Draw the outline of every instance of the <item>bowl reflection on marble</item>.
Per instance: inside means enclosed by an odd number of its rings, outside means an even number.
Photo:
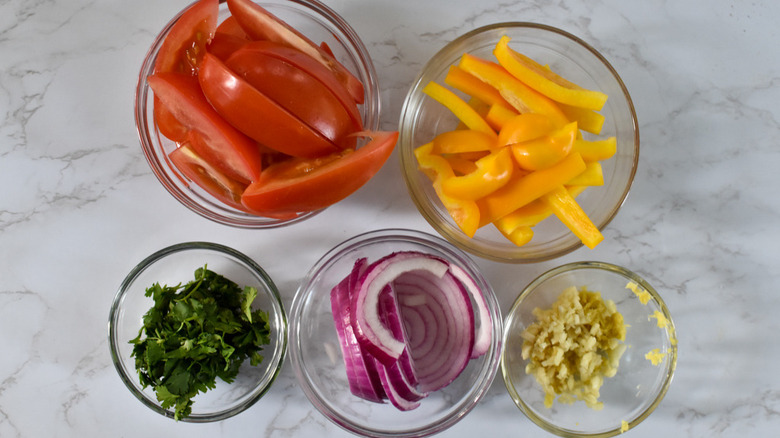
[[[534,226],[534,238],[522,247],[510,243],[494,226],[483,226],[472,239],[461,231],[439,199],[428,176],[419,170],[414,153],[415,148],[427,143],[440,133],[453,130],[459,123],[449,110],[422,91],[431,80],[445,86],[444,79],[450,67],[457,64],[465,52],[487,59],[494,59],[493,50],[500,38],[505,35],[511,37],[510,47],[544,64],[548,64],[556,73],[581,86],[606,93],[609,97],[601,112],[606,119],[599,137],[584,132],[586,139],[599,139],[616,136],[617,152],[611,159],[602,162],[605,182],[603,186],[589,188],[576,199],[598,229],[603,229],[617,213],[627,196],[636,171],[639,151],[639,136],[636,115],[629,93],[617,72],[599,52],[581,39],[562,30],[545,25],[521,22],[509,22],[490,25],[468,32],[449,43],[430,59],[412,85],[404,101],[400,118],[399,152],[405,180],[412,199],[423,216],[438,233],[459,247],[480,257],[502,262],[522,263],[543,261],[564,255],[582,246],[582,242],[553,216]]]
[[[280,219],[257,216],[225,204],[190,180],[170,161],[169,154],[178,147],[176,143],[162,135],[155,122],[153,95],[146,78],[153,73],[155,63],[162,43],[184,11],[182,11],[165,26],[154,41],[143,62],[137,83],[135,105],[135,121],[143,152],[154,174],[166,190],[178,201],[192,211],[214,222],[241,228],[262,229],[283,226],[299,222],[311,217],[321,211],[304,212],[292,219]],[[380,97],[375,69],[366,47],[351,26],[333,10],[317,0],[271,0],[261,2],[263,7],[298,30],[313,41],[326,43],[337,59],[363,83],[365,92],[365,103],[359,106],[364,128],[368,130],[376,130],[379,125]],[[230,16],[225,0],[220,0],[219,11],[219,23]]]
[[[449,428],[470,412],[485,395],[497,372],[501,346],[502,320],[498,303],[491,287],[474,262],[458,249],[439,237],[418,231],[389,229],[370,232],[351,238],[332,249],[317,262],[301,282],[294,299],[290,314],[290,357],[297,379],[306,395],[315,407],[334,423],[355,434],[374,437],[420,437],[434,434]],[[351,271],[356,260],[365,256],[370,263],[397,251],[417,251],[447,260],[470,275],[484,293],[490,320],[484,320],[475,312],[475,324],[492,324],[492,336],[487,353],[470,361],[458,377],[446,387],[431,393],[420,401],[420,407],[407,411],[401,411],[388,402],[382,404],[365,400],[352,394],[349,387],[346,369],[332,313],[330,295],[332,289]]]
[[[237,283],[240,287],[249,286],[256,288],[258,293],[252,307],[267,312],[270,331],[270,343],[264,346],[260,353],[264,359],[258,366],[251,366],[247,360],[242,365],[234,382],[229,384],[219,379],[215,388],[199,394],[193,399],[192,414],[180,421],[199,423],[223,420],[244,411],[258,401],[270,388],[281,370],[287,347],[287,319],[281,298],[275,285],[262,268],[244,254],[222,245],[205,242],[187,242],[161,249],[145,259],[132,269],[121,284],[112,304],[108,321],[109,341],[112,359],[119,376],[133,395],[144,404],[156,412],[170,418],[174,418],[174,410],[162,408],[152,388],[141,386],[135,366],[135,358],[131,356],[133,345],[128,342],[137,337],[142,326],[143,315],[154,305],[154,299],[145,296],[145,289],[156,283],[171,286],[191,281],[195,270],[206,265],[209,269]]]
[[[510,310],[506,319],[501,367],[505,384],[511,397],[523,413],[535,423],[551,433],[567,437],[607,437],[616,435],[636,426],[650,415],[663,399],[672,381],[677,359],[677,339],[674,325],[667,306],[656,290],[637,274],[619,266],[600,262],[575,262],[552,269],[538,277],[521,292]],[[522,358],[523,332],[538,319],[533,309],[549,309],[565,289],[573,286],[600,293],[603,299],[613,301],[627,326],[623,344],[625,349],[620,357],[616,374],[603,380],[598,400],[604,404],[602,410],[594,410],[580,400],[568,405],[557,400],[549,408],[545,406],[545,392],[534,376],[526,373],[527,359]]]

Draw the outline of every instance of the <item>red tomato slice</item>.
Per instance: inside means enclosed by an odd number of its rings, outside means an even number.
[[[155,63],[154,72],[174,72],[196,74],[198,66],[207,45],[214,35],[217,25],[219,0],[200,0],[183,12],[171,29],[160,47]]]
[[[331,71],[310,56],[296,49],[268,41],[254,41],[245,45],[234,54],[235,58],[253,57],[259,54],[270,56],[296,67],[314,78],[327,88],[346,110],[353,122],[354,131],[359,131],[363,129],[362,118],[359,110],[349,92]],[[236,69],[229,63],[229,67]]]
[[[296,30],[251,0],[227,0],[227,4],[230,11],[244,30],[254,40],[267,40],[298,49],[312,57],[333,72],[341,83],[345,86],[356,103],[361,104],[364,100],[364,88],[362,83],[345,67],[326,51]]]
[[[242,182],[251,182],[259,177],[262,166],[262,158],[257,144],[232,126],[221,117],[208,102],[202,92],[196,77],[170,72],[161,72],[148,77],[148,81],[156,97],[185,128],[199,132],[205,140],[193,146],[199,155],[228,176]]]
[[[238,37],[234,35],[217,32],[207,48],[207,51],[221,60],[225,61],[235,52],[248,43],[248,40]]]
[[[261,214],[284,212],[306,212],[325,208],[345,198],[356,191],[374,176],[390,156],[398,138],[398,132],[362,132],[357,135],[372,137],[372,141],[357,150],[348,150],[315,160],[294,159],[269,166],[257,181],[249,185],[242,196],[242,203],[251,211]]]
[[[198,76],[203,93],[216,111],[228,122],[239,130],[260,143],[268,147],[292,156],[311,158],[330,154],[338,150],[334,144],[237,75],[216,57],[207,53],[202,61]]]
[[[250,40],[249,36],[246,34],[233,16],[229,16],[222,22],[217,26],[216,31],[217,34],[225,34],[230,35],[248,40]]]
[[[184,141],[189,130],[177,120],[169,110],[160,101],[155,95],[153,102],[153,114],[156,126],[161,133],[166,137],[176,142]]]
[[[228,177],[198,155],[189,143],[183,143],[169,154],[169,158],[176,167],[185,177],[199,186],[222,203],[242,211],[246,211],[240,200],[246,185]]]
[[[361,129],[334,94],[321,82],[305,71],[283,59],[273,56],[269,56],[261,51],[240,49],[225,62],[226,66],[245,80],[254,88],[270,98],[317,132],[341,148],[349,146],[345,140],[348,135]],[[349,145],[354,145],[354,140]]]

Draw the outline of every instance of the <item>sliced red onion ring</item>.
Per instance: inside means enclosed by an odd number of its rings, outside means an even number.
[[[361,345],[378,360],[385,365],[390,365],[399,358],[406,346],[403,342],[395,339],[392,332],[382,324],[379,312],[378,297],[384,286],[392,282],[399,276],[409,271],[418,270],[429,271],[441,278],[448,269],[448,264],[440,259],[416,252],[396,252],[379,260],[368,267],[360,279],[360,283],[351,308],[351,318],[355,333]]]
[[[484,355],[490,348],[492,333],[491,317],[484,296],[474,279],[460,267],[432,255],[411,251],[393,253],[369,265],[364,258],[359,259],[348,276],[331,291],[331,305],[352,393],[367,400],[378,402],[388,400],[399,410],[415,409],[429,393],[445,387],[460,375],[471,359]]]

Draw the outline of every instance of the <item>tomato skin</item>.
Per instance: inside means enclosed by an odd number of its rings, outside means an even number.
[[[250,0],[227,0],[227,4],[230,11],[247,34],[254,40],[266,40],[298,49],[312,57],[330,70],[347,89],[355,102],[361,105],[364,101],[364,88],[362,82],[324,49],[278,18],[259,5]]]
[[[268,97],[254,88],[246,81],[237,75],[215,56],[207,53],[202,61],[198,77],[204,95],[216,111],[226,121],[251,138],[268,147],[292,156],[312,158],[329,154],[338,150],[335,145]]]
[[[248,41],[242,38],[229,34],[217,32],[207,48],[207,51],[221,60],[225,61],[234,53],[248,43]]]
[[[341,104],[352,120],[354,132],[363,130],[362,117],[357,105],[352,98],[349,92],[330,70],[310,56],[296,49],[268,41],[254,41],[246,44],[234,53],[235,58],[256,56],[260,54],[276,58],[305,72],[325,86]]]
[[[398,132],[362,132],[357,135],[372,137],[372,141],[354,151],[348,150],[317,160],[306,160],[296,159],[269,166],[258,180],[249,185],[242,196],[242,203],[249,211],[265,214],[283,212],[307,212],[324,208],[342,200],[359,189],[377,173],[392,153],[398,137]]]
[[[347,147],[346,136],[361,129],[361,124],[356,123],[335,95],[321,82],[307,72],[279,57],[269,56],[262,51],[240,49],[231,56],[224,64],[254,88],[274,101],[321,135],[341,148]]]
[[[155,63],[154,72],[175,72],[195,75],[200,61],[207,45],[213,37],[217,27],[219,0],[200,0],[183,12],[171,29],[159,49]]]
[[[229,124],[216,112],[203,95],[197,78],[188,75],[168,72],[160,72],[149,77],[148,81],[156,96],[170,112],[185,128],[199,132],[204,140],[193,146],[199,155],[228,176],[242,182],[250,182],[258,179],[262,168],[262,156],[256,143]]]

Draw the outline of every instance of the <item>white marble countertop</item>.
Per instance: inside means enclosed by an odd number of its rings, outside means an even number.
[[[141,153],[132,114],[134,87],[141,61],[157,32],[189,0],[0,1],[0,384],[0,437],[120,437],[124,436],[339,437],[348,435],[313,409],[296,383],[288,362],[270,393],[246,413],[214,424],[178,424],[149,410],[132,397],[118,377],[110,359],[106,328],[109,305],[122,278],[140,260],[166,245],[191,240],[209,240],[229,245],[255,258],[276,281],[289,306],[303,270],[333,246],[354,235],[378,228],[403,227],[433,232],[408,198],[396,156],[360,192],[301,225],[266,231],[239,230],[209,222],[175,202],[153,176]],[[472,28],[500,21],[533,21],[553,25],[578,35],[603,52],[624,79],[637,108],[642,142],[639,169],[630,196],[615,220],[605,230],[606,240],[594,252],[583,248],[557,261],[519,266],[479,261],[506,311],[521,287],[540,272],[568,261],[595,259],[623,265],[645,276],[662,293],[676,320],[680,356],[673,385],[655,414],[626,435],[631,437],[776,436],[780,420],[780,293],[780,200],[776,193],[780,179],[780,59],[778,55],[780,3],[767,1],[595,1],[333,0],[326,2],[352,24],[367,46],[378,70],[383,101],[382,128],[395,130],[404,93],[426,60],[447,42]],[[467,437],[490,431],[495,436],[549,436],[516,411],[498,376],[484,401],[467,417],[440,436]],[[308,251],[285,251],[281,258],[269,249],[291,242],[304,246]]]

